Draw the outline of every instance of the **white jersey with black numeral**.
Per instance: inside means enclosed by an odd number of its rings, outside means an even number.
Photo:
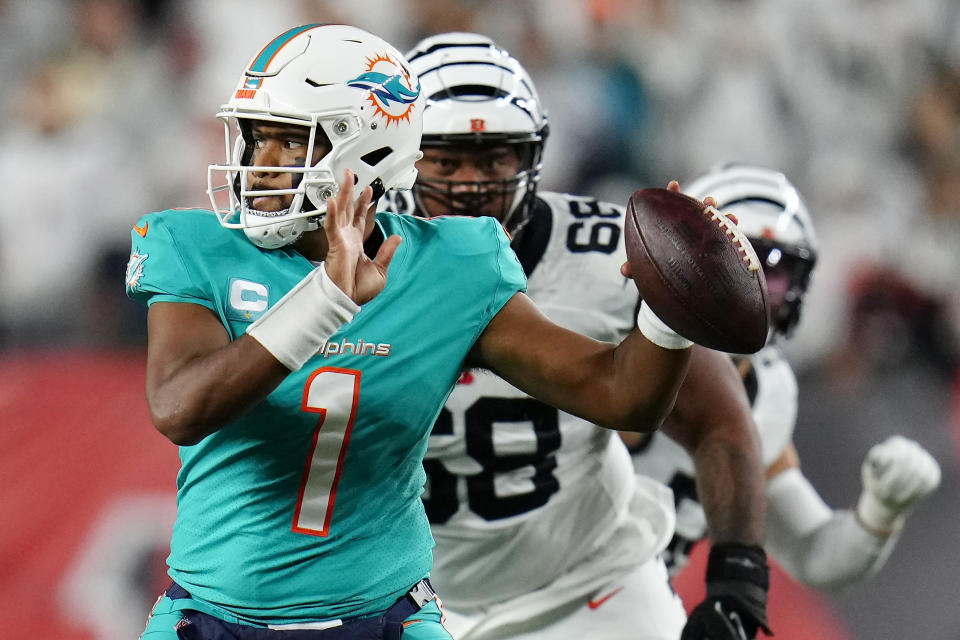
[[[487,371],[470,370],[463,374],[434,427],[424,465],[428,474],[424,500],[436,543],[432,580],[448,609],[469,613],[549,587],[550,598],[583,596],[599,588],[616,570],[634,567],[661,552],[672,534],[673,513],[671,493],[661,484],[636,479],[627,450],[616,434],[536,401]],[[625,259],[623,236],[623,208],[589,198],[553,193],[539,193],[530,221],[512,244],[528,276],[527,294],[553,322],[603,341],[619,342],[634,328],[637,294],[634,283],[618,272]]]
[[[676,532],[663,556],[673,576],[687,564],[689,552],[695,543],[707,536],[707,525],[704,512],[697,496],[693,461],[682,447],[660,432],[655,432],[633,456],[634,467],[639,474],[645,475],[670,486],[674,493],[677,517]],[[790,365],[776,346],[768,346],[749,358],[751,366],[744,380],[751,401],[753,417],[759,432],[764,466],[768,467],[778,458],[792,439],[797,414],[798,392],[796,377]]]

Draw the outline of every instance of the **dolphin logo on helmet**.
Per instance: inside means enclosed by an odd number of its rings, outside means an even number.
[[[420,97],[421,90],[419,82],[413,88],[409,74],[387,55],[379,54],[372,59],[368,59],[369,65],[366,71],[346,84],[351,87],[370,90],[369,99],[378,114],[386,118],[388,127],[393,123],[397,123],[401,120],[409,121],[409,117],[416,101]],[[394,73],[388,73],[381,71],[385,67]]]
[[[390,106],[391,100],[404,104],[412,104],[420,94],[419,86],[414,90],[409,89],[403,85],[399,74],[391,76],[378,72],[367,72],[347,84],[351,86],[369,89],[386,105]]]
[[[224,125],[226,162],[208,166],[208,193],[212,209],[224,227],[242,229],[251,242],[267,250],[294,244],[302,234],[319,228],[323,223],[328,199],[339,191],[338,179],[348,168],[354,173],[356,193],[371,185],[376,199],[387,189],[410,189],[417,177],[415,162],[421,157],[420,146],[424,97],[416,73],[411,70],[402,54],[382,39],[359,28],[342,25],[309,24],[291,29],[270,40],[247,66],[228,102],[216,114]],[[304,160],[296,166],[253,167],[253,122],[302,127],[306,133]],[[269,192],[288,201],[286,210],[260,211],[251,204],[262,191],[253,187],[252,174],[262,170],[289,175],[289,182]],[[330,149],[315,161],[318,144]]]

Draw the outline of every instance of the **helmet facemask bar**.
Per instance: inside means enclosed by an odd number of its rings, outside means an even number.
[[[427,202],[438,202],[441,210],[454,215],[490,215],[497,218],[511,235],[516,235],[530,219],[530,211],[540,177],[543,142],[542,136],[527,134],[472,134],[468,135],[432,136],[424,141],[424,148],[456,147],[462,149],[503,146],[512,148],[516,153],[519,163],[519,170],[512,176],[507,178],[469,181],[427,177],[421,173],[413,188],[414,199],[420,212],[428,211]],[[489,209],[491,201],[500,199],[500,205],[494,210]]]
[[[332,150],[311,166],[310,161],[319,142],[326,142],[329,147],[346,145],[359,134],[360,120],[347,111],[311,114],[310,120],[280,116],[258,112],[245,113],[235,110],[224,110],[216,115],[224,122],[225,142],[228,164],[209,166],[208,171],[208,193],[214,211],[225,227],[247,229],[276,224],[279,218],[283,221],[309,219],[308,226],[315,229],[321,224],[326,210],[326,199],[336,194],[338,190],[337,180],[328,166]],[[303,166],[252,166],[252,139],[249,134],[250,122],[254,120],[302,127],[308,131],[305,160]],[[250,172],[291,173],[291,187],[266,190],[250,188]],[[250,205],[251,198],[270,195],[294,197],[286,209],[274,212],[254,210]],[[333,137],[327,127],[336,130],[354,129],[352,135]],[[215,176],[220,173],[224,174],[218,182]]]
[[[803,298],[809,286],[811,275],[816,263],[817,254],[805,246],[786,245],[766,238],[748,238],[761,260],[771,297],[771,333],[788,337],[793,333],[801,317]]]
[[[499,219],[506,227],[514,211],[517,197],[527,180],[525,176],[508,179],[481,181],[466,181],[420,178],[414,186],[413,193],[420,211],[427,211],[426,203],[430,201],[437,202],[451,215],[476,215],[482,211]],[[501,203],[497,211],[486,210],[490,203],[499,198]]]

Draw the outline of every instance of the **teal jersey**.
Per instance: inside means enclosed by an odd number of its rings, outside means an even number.
[[[386,236],[397,234],[404,238],[390,266],[387,285],[299,371],[292,373],[258,406],[195,445],[180,448],[181,469],[178,476],[178,512],[168,561],[170,576],[193,595],[224,614],[255,623],[283,623],[376,614],[384,610],[430,571],[433,542],[420,498],[425,478],[422,463],[431,427],[461,371],[464,358],[489,321],[512,296],[526,287],[523,272],[500,225],[494,219],[449,217],[429,220],[380,212],[376,221]],[[223,228],[209,210],[171,210],[144,216],[132,230],[132,251],[126,274],[128,295],[148,306],[156,302],[195,303],[213,311],[233,340],[315,267],[294,249],[261,250],[248,241],[242,231]]]

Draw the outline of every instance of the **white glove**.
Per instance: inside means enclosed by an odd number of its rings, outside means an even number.
[[[875,533],[888,534],[900,529],[909,510],[920,500],[935,490],[940,485],[941,473],[938,463],[922,446],[912,440],[896,435],[870,449],[861,467],[863,487],[857,506],[857,517],[862,524]]]

